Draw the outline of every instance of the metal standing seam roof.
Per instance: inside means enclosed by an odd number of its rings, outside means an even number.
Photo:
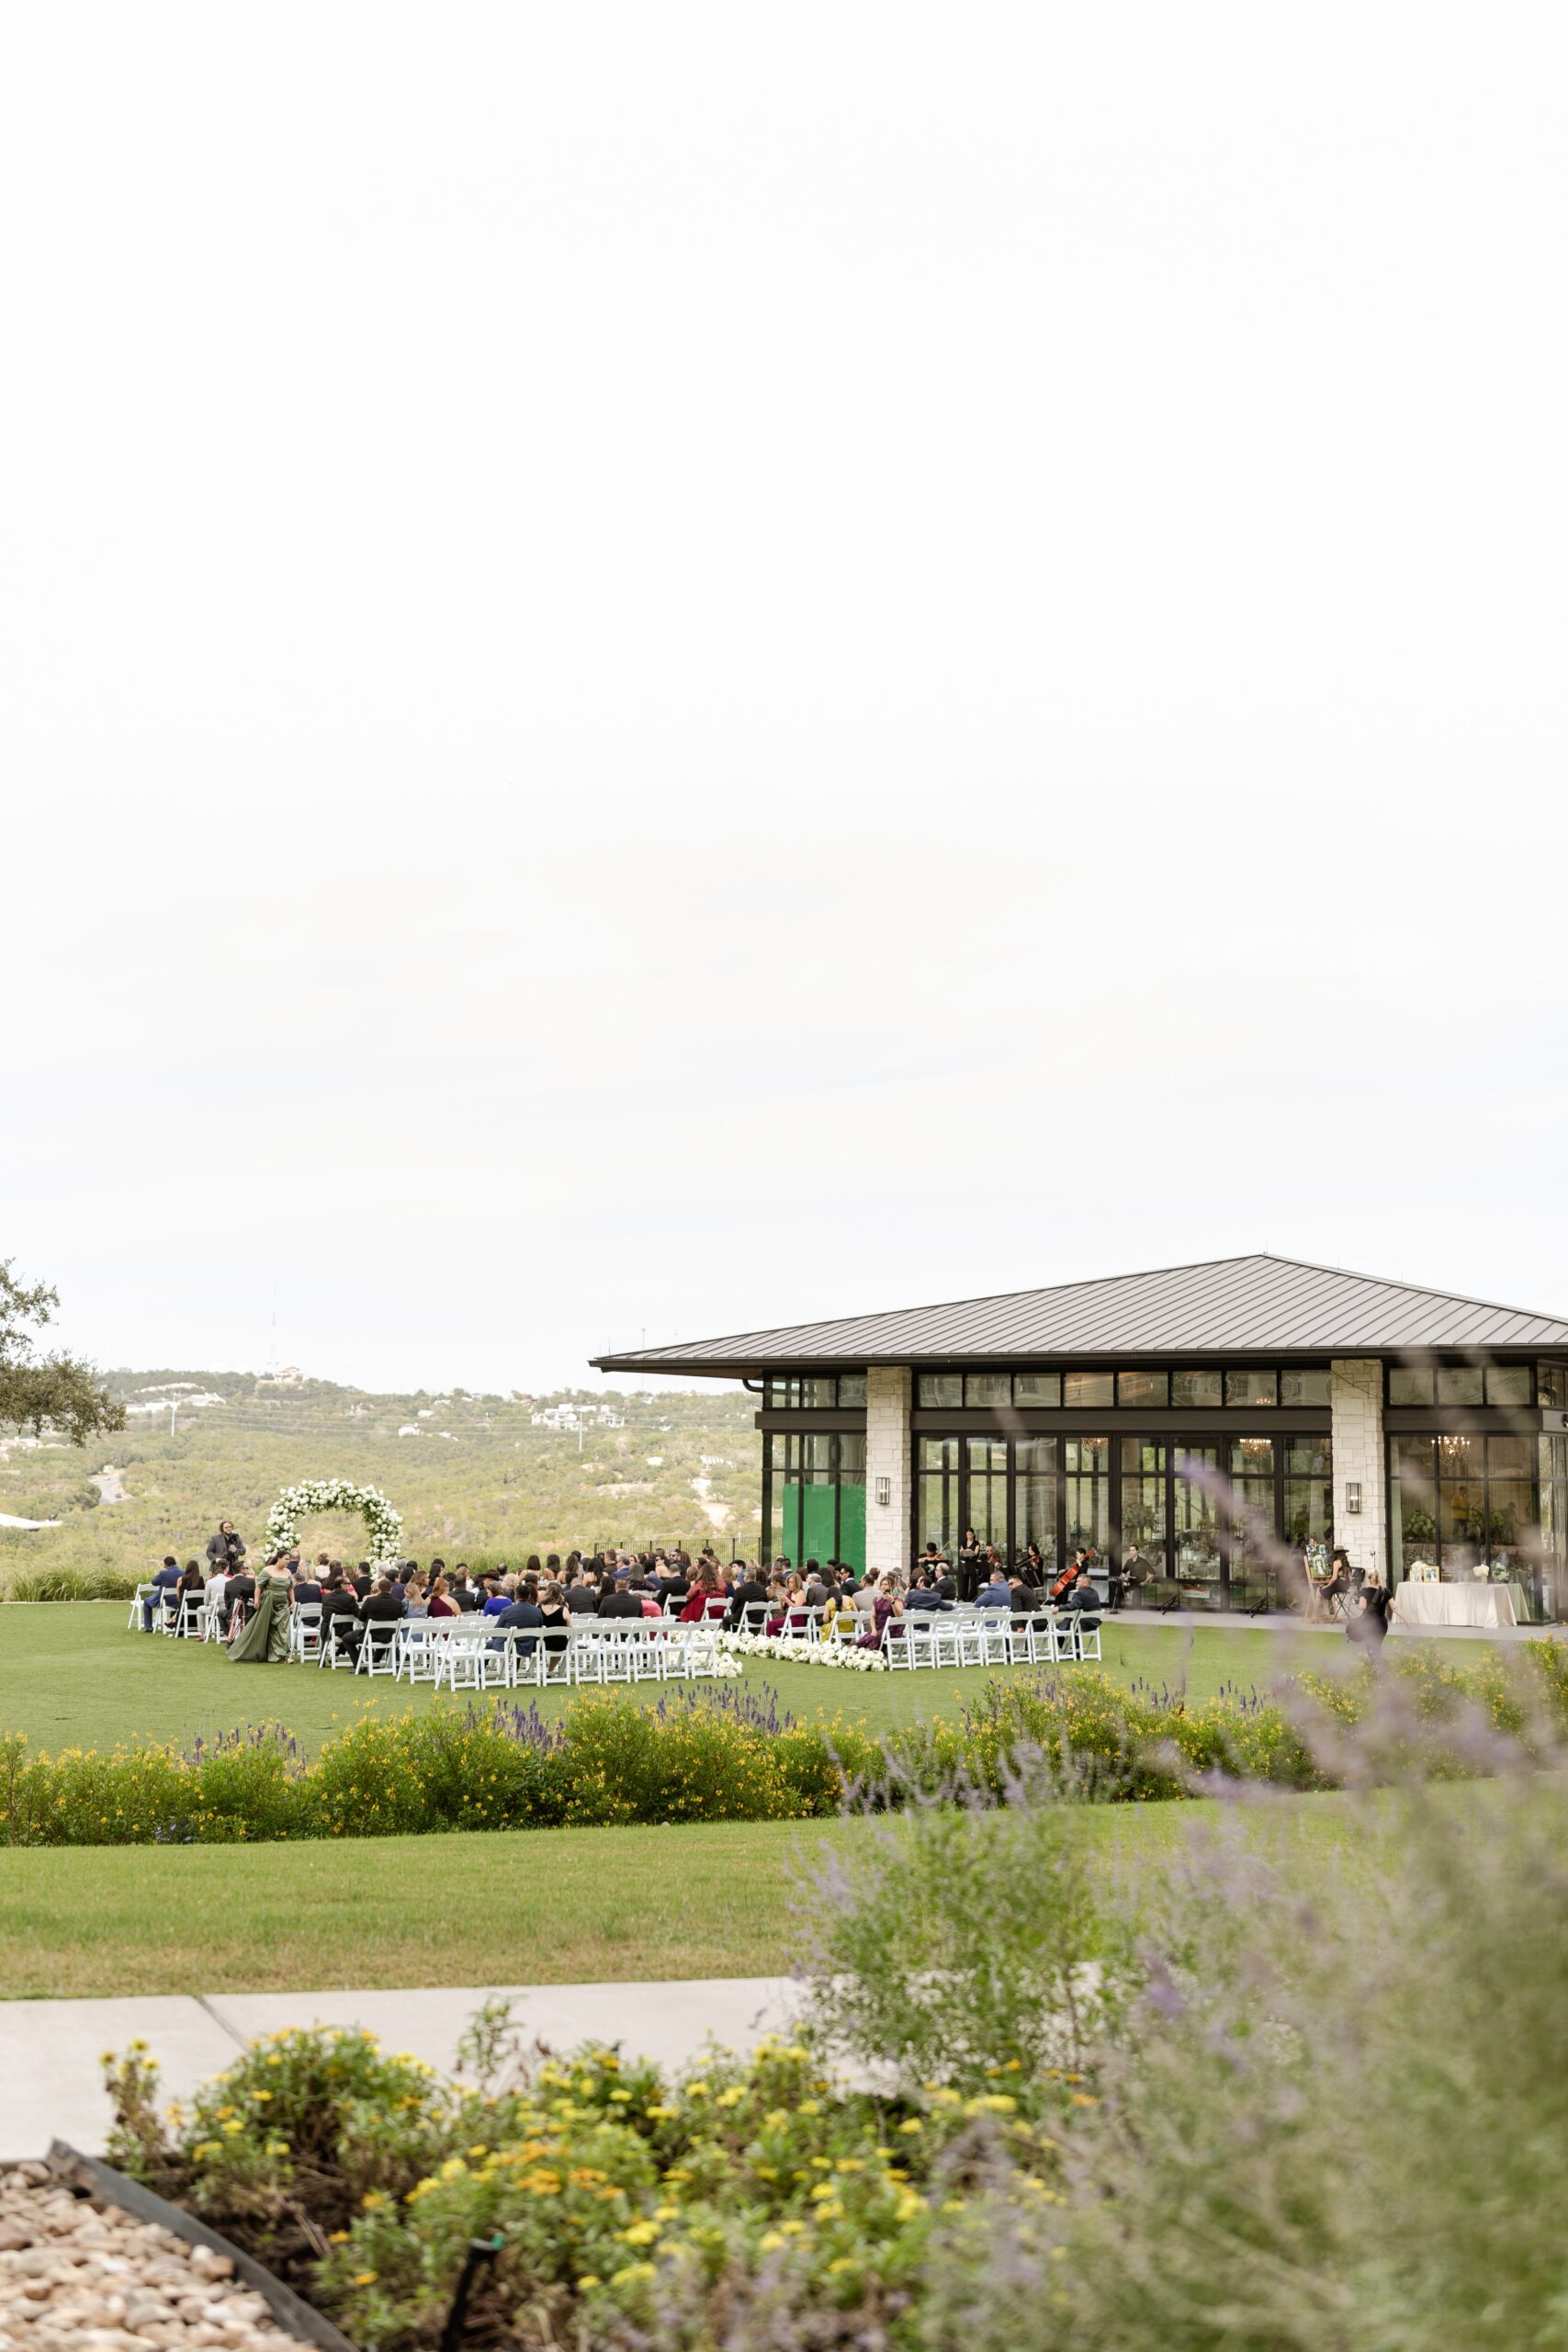
[[[1568,1321],[1334,1268],[1258,1254],[962,1301],[752,1331],[592,1359],[598,1369],[739,1374],[782,1367],[974,1362],[1064,1356],[1211,1357],[1269,1351],[1292,1355],[1568,1348]]]

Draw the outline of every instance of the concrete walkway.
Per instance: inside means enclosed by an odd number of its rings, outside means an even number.
[[[1205,1609],[1168,1611],[1127,1608],[1119,1612],[1100,1611],[1103,1625],[1138,1627],[1164,1625],[1191,1632],[1220,1629],[1289,1636],[1299,1634],[1337,1637],[1342,1644],[1347,1640],[1346,1621],[1337,1618],[1328,1623],[1308,1621],[1292,1612],[1247,1613]],[[1526,1623],[1506,1628],[1424,1624],[1410,1628],[1394,1620],[1389,1629],[1391,1637],[1486,1642],[1506,1645],[1531,1640],[1568,1638],[1568,1625]]]
[[[802,1992],[790,1979],[764,1978],[523,1987],[497,1987],[0,2002],[0,2164],[41,2157],[57,2136],[88,2154],[102,2154],[112,2118],[102,2083],[102,2053],[142,2038],[160,2065],[162,2099],[188,2098],[198,2086],[231,2064],[250,2040],[288,2026],[357,2026],[377,2033],[388,2048],[421,2057],[444,2073],[456,2072],[457,2043],[475,2013],[486,1999],[506,1998],[525,2044],[536,2040],[562,2053],[589,2040],[620,2043],[626,2053],[675,2067],[695,2058],[709,2041],[738,2051],[749,2051],[765,2033],[788,2031]]]

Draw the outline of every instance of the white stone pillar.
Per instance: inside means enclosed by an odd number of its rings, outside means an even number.
[[[909,1563],[911,1513],[911,1371],[905,1366],[869,1366],[866,1378],[866,1574],[878,1575],[885,1571],[906,1572]]]
[[[1331,1370],[1331,1390],[1334,1540],[1345,1548],[1352,1565],[1369,1572],[1375,1567],[1385,1587],[1392,1589],[1394,1575],[1387,1555],[1386,1457],[1382,1422],[1383,1364],[1381,1359],[1333,1359]],[[1352,1514],[1346,1502],[1348,1487],[1359,1487],[1360,1511]]]

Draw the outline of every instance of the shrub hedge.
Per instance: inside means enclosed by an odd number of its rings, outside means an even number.
[[[1307,1676],[1271,1699],[1235,1690],[1191,1709],[1179,1690],[1118,1687],[1101,1673],[1049,1671],[990,1681],[960,1717],[916,1722],[882,1739],[845,1716],[798,1719],[743,1689],[667,1696],[648,1707],[623,1694],[588,1693],[557,1717],[513,1703],[358,1721],[308,1760],[284,1725],[264,1724],[190,1745],[34,1752],[21,1734],[0,1736],[0,1842],[15,1845],[211,1843],[551,1826],[807,1819],[959,1791],[991,1804],[1008,1803],[1021,1773],[1045,1770],[1064,1795],[1100,1803],[1177,1799],[1213,1774],[1303,1791],[1337,1784],[1333,1733],[1366,1715],[1378,1678],[1369,1669],[1337,1679]],[[1468,1707],[1488,1730],[1530,1745],[1534,1722],[1549,1736],[1568,1726],[1568,1659],[1543,1642],[1512,1661],[1493,1651],[1468,1668],[1415,1651],[1386,1665],[1382,1684],[1401,1695],[1409,1730],[1389,1760],[1447,1774],[1490,1770],[1485,1754],[1427,1737]]]

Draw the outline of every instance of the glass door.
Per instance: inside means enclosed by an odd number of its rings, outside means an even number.
[[[1176,1454],[1172,1485],[1172,1532],[1175,1577],[1179,1583],[1208,1587],[1219,1585],[1223,1572],[1220,1532],[1223,1519],[1221,1451],[1218,1445],[1183,1446]]]

